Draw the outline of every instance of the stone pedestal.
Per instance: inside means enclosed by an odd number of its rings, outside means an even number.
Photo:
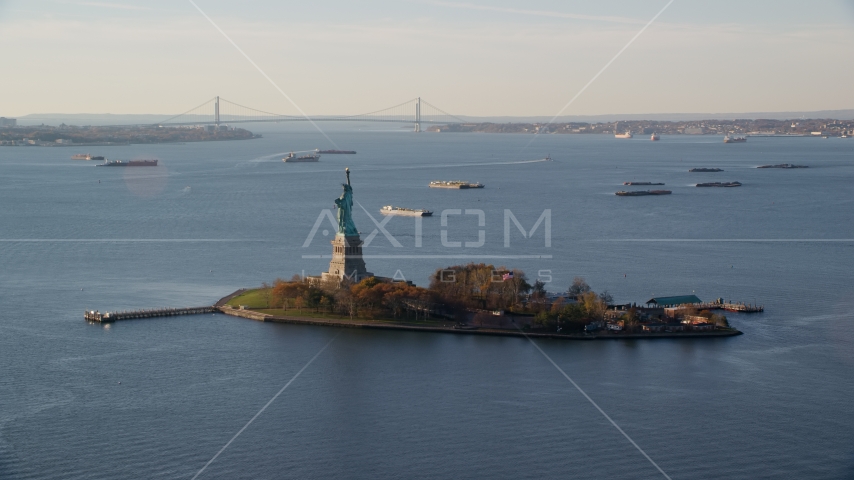
[[[358,235],[348,236],[341,234],[337,234],[332,242],[333,248],[333,253],[328,272],[322,273],[321,279],[325,281],[330,279],[334,279],[338,281],[348,279],[353,282],[357,282],[375,275],[366,270],[366,265],[362,257],[362,241]]]

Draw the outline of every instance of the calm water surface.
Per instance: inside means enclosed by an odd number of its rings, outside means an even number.
[[[663,478],[652,465],[525,339],[362,331],[258,323],[219,315],[128,321],[106,326],[86,325],[82,311],[209,304],[238,288],[326,269],[330,238],[325,219],[312,239],[311,228],[340,192],[344,166],[351,167],[356,200],[379,222],[379,207],[389,204],[434,210],[438,215],[424,220],[422,246],[417,249],[414,219],[394,218],[384,226],[403,246],[397,249],[380,232],[366,249],[369,270],[387,277],[398,273],[422,286],[435,268],[467,261],[423,256],[526,256],[491,260],[551,281],[550,290],[563,291],[576,275],[622,302],[643,302],[652,296],[688,294],[765,304],[765,314],[729,318],[745,335],[730,339],[591,342],[539,341],[542,348],[673,478],[854,478],[854,324],[854,140],[751,138],[747,144],[724,145],[719,137],[666,137],[654,144],[645,137],[621,141],[605,136],[545,136],[523,149],[531,137],[508,135],[453,135],[333,128],[330,135],[341,148],[359,150],[356,156],[325,156],[317,164],[282,164],[282,152],[328,147],[317,132],[268,125],[253,127],[264,139],[239,142],[93,148],[0,148],[0,479],[190,478],[328,342],[335,340],[199,478],[545,478]],[[93,168],[92,163],[68,159],[84,149],[113,158],[159,158],[158,169]],[[485,226],[478,227],[475,214],[448,217],[448,240],[477,242],[479,228],[487,231],[482,248],[443,248],[439,213],[445,209],[484,210]],[[552,246],[544,247],[543,226],[528,240],[511,224],[510,247],[504,245],[505,208],[529,230],[545,208],[552,211]],[[672,196],[621,198],[612,194],[628,180],[665,182]],[[437,179],[480,181],[488,188],[468,191],[430,190],[426,184]],[[733,189],[697,189],[694,182],[738,180],[745,186]],[[805,170],[756,170],[768,162],[809,164]],[[365,239],[375,225],[358,205],[355,220]],[[723,167],[723,174],[689,174],[689,167]],[[550,154],[554,162],[522,163]]]

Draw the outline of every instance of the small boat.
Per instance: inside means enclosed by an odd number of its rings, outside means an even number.
[[[727,134],[724,138],[724,143],[743,143],[747,141],[747,137],[746,136],[740,137],[733,137]]]
[[[658,141],[660,140],[660,136],[656,133],[653,133],[651,136],[650,140],[653,141]]]
[[[623,185],[630,186],[654,186],[665,185],[665,183],[642,182],[633,182],[629,181],[631,182],[624,182]]]
[[[389,215],[412,216],[421,217],[432,216],[432,211],[420,209],[419,210],[392,206],[388,205],[381,208],[380,212],[384,215]]]

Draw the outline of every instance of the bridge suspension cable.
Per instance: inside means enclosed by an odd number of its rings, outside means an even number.
[[[467,123],[466,121],[435,106],[424,100],[421,100],[421,105],[429,107],[425,110],[422,106],[421,116],[422,122],[431,123]],[[424,120],[426,116],[428,120]],[[425,111],[427,112],[425,116]]]
[[[218,97],[214,97],[198,106],[191,109],[187,111],[169,118],[159,123],[159,124],[163,124],[171,122],[173,120],[186,116],[194,116],[198,115],[203,116],[207,116],[209,115],[211,119],[214,119],[214,112],[211,110],[210,114],[206,113],[200,113],[203,107],[216,101]],[[211,121],[203,121],[197,123],[212,123]]]
[[[287,115],[269,112],[241,105],[224,99],[220,99],[220,122],[249,121],[288,120],[305,120],[305,117],[293,115]]]
[[[466,123],[463,119],[447,112],[424,100],[417,98],[386,108],[356,115],[330,115],[310,117],[280,114],[250,107],[226,100],[219,97],[215,97],[194,108],[158,123],[160,125],[190,125],[232,123],[300,121],[349,121],[372,122],[414,123],[418,132],[422,123]]]

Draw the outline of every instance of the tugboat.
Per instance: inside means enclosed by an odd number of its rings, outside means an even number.
[[[320,158],[320,155],[316,153],[314,154],[310,154],[302,156],[297,156],[291,151],[287,156],[283,158],[283,162],[289,163],[298,162],[318,162]]]
[[[388,205],[381,208],[380,212],[384,215],[416,216],[421,217],[432,216],[432,211],[420,209],[419,210],[393,206]]]
[[[653,141],[658,141],[660,140],[660,136],[656,133],[653,133],[651,136],[650,140]]]

